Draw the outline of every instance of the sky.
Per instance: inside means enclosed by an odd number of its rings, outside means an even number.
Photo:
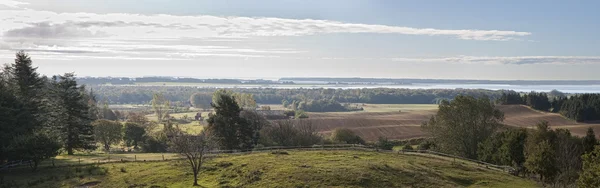
[[[600,10],[600,1],[555,1],[549,0],[511,1],[472,1],[328,0],[268,0],[258,1],[236,0],[220,1],[182,0],[0,0],[0,64],[14,62],[14,53],[22,49],[28,53],[41,74],[52,75],[73,72],[79,76],[108,76],[117,77],[166,76],[208,78],[260,78],[273,79],[283,77],[347,77],[515,80],[600,80]]]

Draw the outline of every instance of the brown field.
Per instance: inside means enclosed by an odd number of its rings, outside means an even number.
[[[423,137],[428,135],[420,129],[420,125],[425,121],[435,114],[436,110],[426,109],[421,110],[417,110],[397,112],[362,112],[340,113],[308,113],[310,118],[296,121],[310,121],[316,126],[321,133],[327,136],[336,128],[342,127],[351,129],[364,139],[368,141],[375,141],[381,136],[390,139],[405,139]],[[596,133],[600,132],[600,123],[581,123],[570,120],[558,114],[538,111],[525,106],[517,105],[502,105],[497,107],[505,113],[505,117],[504,124],[517,127],[532,128],[537,123],[541,121],[548,121],[552,128],[567,128],[575,135],[584,136],[588,127],[593,127]]]
[[[382,112],[338,113],[309,113],[309,118],[298,121],[311,121],[323,135],[329,135],[334,128],[343,127],[351,129],[364,139],[368,141],[375,141],[381,136],[390,139],[404,139],[427,136],[420,128],[421,123],[435,113],[435,110],[424,110],[420,111],[400,112]]]

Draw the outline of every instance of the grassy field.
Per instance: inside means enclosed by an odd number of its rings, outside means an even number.
[[[414,111],[433,110],[437,110],[438,106],[437,104],[365,104],[362,106],[365,112],[397,112],[401,111],[403,112]]]
[[[535,182],[513,176],[501,171],[493,170],[467,162],[456,161],[446,158],[360,151],[287,151],[288,154],[257,153],[253,154],[229,156],[220,156],[207,161],[201,173],[199,183],[204,187],[536,187]],[[177,161],[113,163],[75,167],[49,168],[43,168],[39,171],[34,173],[24,169],[5,174],[6,181],[18,184],[10,187],[75,187],[85,185],[95,185],[95,187],[192,187],[192,176],[187,165],[183,159]]]

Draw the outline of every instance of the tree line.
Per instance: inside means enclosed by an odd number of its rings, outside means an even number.
[[[436,104],[445,99],[452,99],[458,95],[481,96],[485,95],[496,99],[502,95],[503,91],[496,91],[480,89],[395,89],[391,88],[353,89],[333,89],[319,88],[311,89],[303,88],[291,89],[269,88],[234,88],[229,90],[238,93],[244,93],[251,94],[256,102],[260,104],[281,104],[284,99],[290,102],[294,100],[298,101],[317,100],[332,100],[342,103],[364,103],[387,104]],[[191,96],[197,93],[205,93],[209,95],[218,90],[217,88],[203,88],[176,86],[102,86],[96,85],[91,87],[94,91],[99,101],[105,101],[110,104],[149,104],[152,99],[154,93],[162,93],[166,99],[174,102],[178,101],[186,103],[189,103]]]
[[[551,129],[548,122],[541,122],[537,124],[535,129],[508,127],[503,125],[504,116],[502,112],[494,107],[494,101],[485,97],[479,98],[467,96],[458,96],[455,100],[442,102],[436,115],[432,116],[430,120],[422,125],[423,129],[431,134],[433,138],[432,149],[472,159],[476,159],[495,164],[512,166],[517,170],[512,173],[516,175],[537,177],[540,181],[549,185],[591,187],[600,187],[600,163],[591,163],[598,160],[600,151],[593,129],[589,128],[586,136],[581,138],[572,135],[568,129]],[[519,101],[519,97],[506,95],[502,100],[512,98]]]
[[[499,104],[517,104],[530,106],[532,108],[538,110],[559,113],[568,118],[578,121],[589,121],[600,120],[600,94],[579,94],[568,96],[568,97],[556,91],[553,91],[549,93],[543,93],[531,92],[527,94],[522,94],[515,92],[504,92],[497,100]]]
[[[95,149],[94,131],[91,123],[97,118],[94,112],[95,103],[94,97],[88,94],[85,87],[77,84],[73,73],[67,73],[50,78],[40,75],[32,65],[32,61],[28,55],[21,51],[16,54],[15,62],[5,66],[0,74],[0,142],[0,162],[15,160],[23,160],[32,161],[32,168],[36,169],[40,161],[56,156],[62,150],[71,155],[77,150],[84,150]]]

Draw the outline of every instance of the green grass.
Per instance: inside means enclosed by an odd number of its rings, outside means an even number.
[[[504,172],[484,168],[468,162],[453,162],[449,159],[415,155],[407,155],[358,151],[287,151],[289,155],[282,154],[262,153],[217,157],[208,161],[201,172],[199,183],[204,187],[536,187],[535,182],[509,175]],[[176,161],[113,163],[80,167],[44,168],[34,173],[24,169],[6,174],[5,180],[19,184],[23,187],[72,187],[91,182],[98,182],[97,187],[131,187],[135,185],[141,187],[192,187],[192,175],[184,159]]]
[[[364,108],[364,112],[394,112],[403,111],[401,112],[412,111],[433,110],[437,110],[439,105],[435,104],[365,104],[364,106],[360,106]]]

